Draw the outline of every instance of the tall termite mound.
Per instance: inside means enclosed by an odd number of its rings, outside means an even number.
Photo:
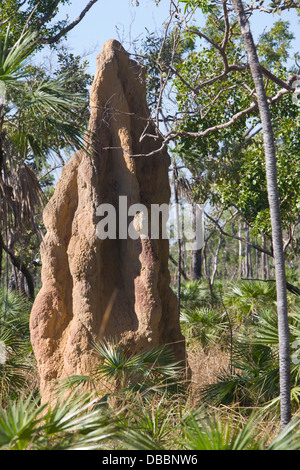
[[[120,213],[120,196],[126,196],[128,206],[138,203],[150,208],[152,204],[170,204],[170,192],[168,170],[171,161],[165,149],[150,156],[146,155],[162,147],[162,141],[149,117],[143,68],[130,58],[128,54],[117,41],[111,40],[106,43],[97,59],[97,69],[90,96],[91,113],[87,135],[93,142],[88,151],[79,151],[65,164],[53,196],[44,210],[44,220],[46,234],[41,246],[42,266],[42,286],[33,306],[30,323],[32,344],[37,361],[40,378],[40,389],[43,401],[52,400],[56,379],[73,375],[90,373],[98,359],[94,351],[92,343],[102,338],[115,338],[134,352],[164,344],[171,344],[177,360],[185,361],[185,343],[180,331],[177,300],[169,285],[170,279],[168,265],[169,243],[167,239],[153,239],[141,236],[136,239],[120,236],[121,227],[117,227],[117,236],[104,239],[99,238],[97,231],[99,220],[99,205],[109,204],[115,207],[117,221],[125,215]]]

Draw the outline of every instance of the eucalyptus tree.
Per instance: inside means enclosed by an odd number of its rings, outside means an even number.
[[[282,230],[281,215],[278,192],[276,152],[272,125],[268,101],[264,84],[262,72],[255,45],[248,20],[241,0],[232,0],[234,8],[242,33],[248,58],[249,65],[255,88],[258,106],[263,130],[264,148],[266,168],[267,190],[270,210],[276,281],[279,342],[280,395],[281,399],[281,420],[282,426],[286,426],[291,419],[290,384],[290,353],[289,330],[286,280],[285,261],[282,238]]]
[[[229,175],[237,174],[238,155],[244,152],[244,147],[256,141],[256,156],[264,148],[265,172],[255,169],[252,160],[247,170],[254,187],[257,183],[255,172],[262,179],[255,197],[260,205],[264,205],[264,212],[269,211],[270,233],[272,245],[268,253],[274,257],[276,275],[278,319],[280,334],[280,368],[282,415],[282,425],[285,426],[290,419],[289,350],[289,333],[287,314],[285,264],[282,220],[280,204],[288,194],[294,193],[295,208],[293,212],[294,224],[298,223],[299,213],[297,205],[299,190],[297,175],[284,196],[282,191],[289,178],[284,170],[279,193],[274,135],[272,121],[280,121],[280,104],[294,93],[296,80],[300,79],[295,70],[288,70],[285,64],[287,46],[292,38],[283,21],[279,22],[271,34],[262,35],[260,44],[255,46],[250,30],[248,19],[256,10],[268,13],[300,7],[299,2],[276,2],[266,6],[264,1],[243,6],[240,0],[218,2],[203,0],[170,0],[170,8],[176,29],[180,28],[182,41],[191,40],[195,47],[179,64],[171,63],[163,72],[161,89],[167,89],[166,81],[173,83],[178,106],[168,122],[169,126],[164,135],[163,147],[175,142],[177,151],[188,162],[190,171],[195,177],[195,198],[209,200],[212,205],[222,205],[222,191],[217,190],[227,185],[225,169],[231,182],[235,180]],[[252,214],[247,214],[263,225],[263,212],[256,207],[252,194],[248,199],[248,208],[252,196]],[[242,203],[242,194],[234,195],[233,188],[227,189],[227,204],[232,192],[232,202]],[[282,137],[276,125],[278,144],[288,140],[288,132]],[[295,170],[297,167],[297,154],[294,160],[292,151],[286,159],[292,158]],[[204,25],[199,26],[199,15],[204,15],[206,21]],[[273,41],[273,32],[281,42],[282,48],[277,47],[278,40]],[[294,105],[295,121],[299,123],[299,116]],[[285,105],[293,107],[290,98]],[[291,112],[286,121],[291,124]],[[196,188],[200,178],[201,190]],[[262,167],[264,162],[260,161],[258,165]],[[236,152],[235,158],[230,158]],[[261,132],[263,143],[260,139]]]

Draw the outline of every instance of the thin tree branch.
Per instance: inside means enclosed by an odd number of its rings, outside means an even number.
[[[181,265],[180,270],[180,271],[182,275],[185,280],[188,280],[188,278],[185,271]],[[178,267],[178,263],[177,262],[171,254],[169,254],[169,258],[172,263],[177,267]]]
[[[222,234],[231,238],[241,241],[249,246],[250,246],[261,252],[273,257],[273,253],[263,248],[258,245],[248,241],[245,239],[233,234],[231,234],[227,232],[221,227],[219,223],[208,214],[205,212],[206,217],[212,221],[214,223],[215,223],[219,230]],[[225,225],[227,222],[224,224]]]
[[[76,26],[79,24],[86,14],[97,1],[98,0],[90,0],[86,6],[81,12],[79,16],[71,23],[60,31],[58,34],[51,38],[49,38],[43,37],[38,40],[42,44],[53,44],[57,42],[70,31]]]

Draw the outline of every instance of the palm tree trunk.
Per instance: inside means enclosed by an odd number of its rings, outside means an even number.
[[[276,282],[279,344],[280,397],[281,401],[281,427],[287,425],[291,418],[290,383],[290,344],[287,305],[287,296],[285,266],[285,260],[283,248],[281,216],[278,193],[276,156],[273,131],[272,127],[269,107],[265,91],[261,69],[249,23],[243,7],[242,0],[232,0],[232,4],[234,8],[241,30],[248,58],[249,65],[254,83],[263,131],[266,171],[268,198],[270,210],[272,234],[274,258]]]

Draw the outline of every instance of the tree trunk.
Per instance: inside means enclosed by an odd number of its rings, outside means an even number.
[[[212,304],[213,302],[213,289],[211,284],[210,271],[208,264],[207,255],[207,251],[208,239],[206,239],[204,243],[203,250],[203,259],[204,275],[207,281],[209,288],[210,294],[210,298]]]
[[[1,284],[2,277],[2,273],[3,257],[3,250],[4,252],[3,246],[2,239],[0,236],[0,286]]]
[[[198,280],[202,278],[202,248],[200,249],[191,251],[191,280]],[[195,232],[196,228],[196,207],[194,204],[193,211],[193,229]]]
[[[180,317],[180,310],[181,304],[180,300],[181,294],[181,277],[182,261],[181,238],[180,234],[181,232],[180,222],[179,209],[178,186],[178,180],[177,169],[175,165],[174,167],[173,173],[174,175],[174,196],[176,208],[176,215],[177,235],[178,263],[178,268],[177,287],[178,309],[178,314]]]
[[[291,418],[290,381],[290,341],[288,320],[287,297],[285,266],[285,260],[283,248],[282,229],[277,180],[277,168],[275,147],[269,107],[264,86],[262,73],[256,49],[248,21],[241,0],[232,0],[232,4],[234,8],[241,30],[248,58],[250,68],[255,87],[258,105],[263,131],[266,171],[268,198],[270,211],[273,246],[275,270],[276,281],[277,301],[279,345],[280,398],[281,408],[281,426],[283,427],[287,425]]]
[[[253,273],[251,255],[251,248],[249,244],[247,244],[246,247],[246,254],[245,258],[246,268],[246,278],[253,277]],[[246,238],[247,242],[250,242],[250,235],[249,226],[246,222],[245,224],[245,228]]]
[[[255,266],[256,278],[259,278],[259,254],[258,250],[255,250]],[[258,241],[256,236],[255,240],[255,244],[258,244]]]
[[[243,277],[243,261],[242,252],[243,248],[241,240],[239,240],[239,254],[238,252],[239,260],[239,274],[240,278]],[[242,234],[241,231],[241,221],[239,224],[239,230],[238,235],[240,239]]]
[[[269,279],[270,277],[270,272],[269,257],[266,253],[262,253],[261,261],[262,267],[262,278],[265,279]],[[266,237],[263,233],[262,236],[262,245],[265,250],[267,249],[266,241]]]
[[[266,278],[266,254],[262,252],[261,255],[261,276],[264,281]],[[265,240],[265,235],[263,234],[262,233],[261,238],[263,248],[265,248],[266,245]]]
[[[198,250],[193,250],[191,253],[191,280],[198,280],[202,278],[202,248]]]

